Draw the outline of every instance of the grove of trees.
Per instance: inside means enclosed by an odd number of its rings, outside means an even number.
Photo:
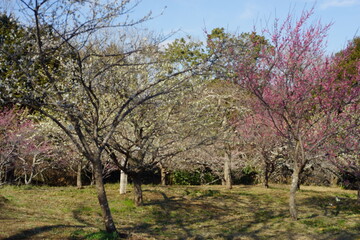
[[[354,38],[345,49],[334,55],[327,55],[325,41],[330,25],[323,25],[319,22],[311,23],[313,9],[306,11],[297,19],[290,15],[283,21],[277,20],[272,27],[256,32],[236,34],[217,28],[208,33],[206,43],[182,37],[163,47],[163,37],[137,29],[138,25],[152,18],[151,13],[135,20],[128,16],[141,2],[128,0],[99,1],[91,0],[17,0],[19,10],[9,14],[1,13],[0,21],[0,184],[29,184],[34,182],[46,184],[53,178],[59,185],[71,182],[54,176],[60,172],[74,182],[77,175],[77,185],[80,189],[86,173],[95,185],[106,231],[110,233],[117,232],[108,202],[104,183],[105,177],[120,171],[128,176],[134,187],[134,201],[137,206],[143,205],[142,186],[145,173],[161,174],[161,184],[167,184],[171,179],[199,172],[199,183],[224,184],[230,189],[237,179],[251,178],[267,187],[273,182],[290,183],[289,209],[291,218],[297,220],[296,192],[309,177],[320,179],[318,183],[329,184],[335,176],[345,187],[357,188],[360,203],[359,120],[360,72],[360,38]]]

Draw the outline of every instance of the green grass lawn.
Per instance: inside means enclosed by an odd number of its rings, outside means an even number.
[[[360,206],[356,204],[356,192],[337,188],[302,186],[302,190],[298,192],[299,221],[293,221],[289,219],[288,206],[288,185],[274,185],[270,189],[266,189],[261,186],[235,186],[231,191],[219,186],[144,186],[145,206],[136,208],[132,200],[132,191],[124,195],[118,195],[118,185],[112,184],[106,186],[110,205],[115,222],[119,231],[128,234],[129,239],[277,239],[360,239]],[[100,209],[98,205],[95,190],[92,186],[79,190],[74,187],[51,187],[5,186],[0,189],[0,239],[113,239],[102,231],[103,227]],[[335,196],[342,198],[339,204],[335,201]]]

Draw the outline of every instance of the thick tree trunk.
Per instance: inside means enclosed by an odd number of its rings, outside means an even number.
[[[224,168],[224,178],[226,186],[228,189],[232,189],[232,185],[231,172],[231,155],[229,154],[228,153],[226,159],[225,157]]]
[[[299,178],[297,186],[297,191],[302,190],[300,189],[301,183],[301,179],[299,174]]]
[[[299,166],[295,163],[294,171],[292,175],[292,180],[290,188],[290,189],[289,208],[291,217],[293,220],[297,220],[298,217],[297,216],[296,197],[296,193],[298,189],[299,184],[299,180],[300,170]]]
[[[93,166],[96,186],[99,204],[100,204],[102,212],[102,216],[104,221],[106,231],[109,233],[117,232],[109,207],[105,189],[102,176],[102,168],[101,161],[99,160],[95,162],[94,161]]]
[[[133,174],[135,175],[132,175],[133,184],[134,188],[134,200],[135,206],[142,206],[143,204],[143,198],[142,193],[141,180],[138,174]]]
[[[83,188],[82,183],[82,161],[79,161],[77,168],[77,187],[78,189],[82,189]]]
[[[167,174],[166,172],[166,168],[164,168],[162,164],[159,164],[161,179],[161,184],[162,186],[166,186],[166,178]]]
[[[124,194],[126,193],[127,181],[128,175],[124,172],[121,170],[120,173],[120,186],[119,190],[120,194]]]
[[[90,185],[92,186],[95,185],[96,181],[94,167],[92,163],[91,166],[91,172],[92,172]]]
[[[357,199],[357,203],[360,204],[360,183],[358,186]]]

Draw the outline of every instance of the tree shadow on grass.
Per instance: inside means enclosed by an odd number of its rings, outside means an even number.
[[[1,195],[0,196],[0,207],[2,207],[6,205],[9,201],[8,199]]]
[[[86,226],[76,225],[51,225],[47,226],[37,227],[21,231],[21,232],[4,239],[5,240],[20,240],[31,239],[35,236],[42,233],[47,232],[48,232],[55,229],[70,228],[76,228],[80,229],[85,227]]]
[[[229,226],[228,230],[222,233],[216,235],[216,237],[226,239],[254,239],[252,240],[264,239],[265,235],[264,235],[268,230],[276,228],[275,224],[277,224],[275,219],[282,219],[287,217],[287,211],[278,211],[270,210],[265,207],[252,210],[252,214],[247,221],[240,217],[229,221],[221,221],[221,225]],[[277,231],[279,232],[274,231],[271,235],[267,235],[266,238],[274,238],[295,239],[297,239],[293,237],[293,233],[287,233],[285,237],[284,232]],[[248,208],[253,208],[249,204]],[[240,226],[239,221],[243,221]],[[230,227],[234,225],[236,227]]]
[[[355,199],[350,197],[337,196],[314,196],[308,197],[304,199],[300,202],[300,205],[306,206],[311,209],[317,210],[321,214],[313,214],[298,221],[302,222],[306,227],[321,229],[322,236],[328,236],[321,239],[346,240],[354,240],[359,239],[360,233],[360,222],[349,222],[346,218],[347,216],[351,217],[347,219],[354,219],[355,214],[356,215],[360,216],[360,206]],[[349,227],[351,223],[353,226]]]
[[[89,222],[82,217],[83,214],[88,212],[92,211],[92,209],[83,205],[78,205],[76,209],[72,211],[73,218],[80,223],[87,226],[88,227],[96,227],[95,225]]]
[[[176,238],[177,239],[185,239],[189,238],[194,239],[203,239],[202,237],[197,235],[190,226],[194,224],[202,222],[214,217],[216,212],[223,211],[223,209],[216,207],[216,206],[199,201],[193,202],[186,197],[180,195],[175,197],[173,196],[169,197],[165,192],[157,190],[152,190],[151,192],[161,195],[160,199],[151,200],[144,204],[144,207],[148,207],[149,210],[146,215],[147,221],[125,229],[129,232],[132,232],[136,234],[145,234],[151,237],[161,236],[170,239]],[[204,210],[197,218],[190,215],[192,214],[196,215],[200,208]],[[191,196],[198,200],[202,198],[206,198],[206,196]],[[182,235],[168,233],[175,228],[177,233]]]
[[[155,200],[145,204],[152,207],[146,216],[151,219],[151,223],[142,223],[127,230],[133,232],[146,234],[151,237],[161,236],[163,238],[173,239],[176,235],[176,239],[206,239],[210,238],[233,239],[241,239],[244,237],[247,239],[263,239],[263,231],[269,229],[273,224],[273,219],[286,217],[288,211],[270,210],[265,207],[260,208],[257,196],[250,194],[246,195],[250,200],[248,205],[240,199],[238,194],[233,194],[221,195],[215,191],[207,191],[191,193],[184,197],[169,197],[163,192],[159,191],[163,198],[162,200]],[[252,209],[250,218],[244,219],[241,215],[241,210],[237,204],[241,202],[245,208]],[[254,225],[258,225],[259,223],[263,226],[255,230],[248,230]],[[217,204],[223,201],[224,197],[227,201],[226,205]],[[208,233],[206,230],[199,233],[198,228],[209,229]],[[290,234],[287,239],[292,239]],[[214,227],[218,228],[214,232]]]
[[[356,232],[360,232],[359,225],[351,228],[335,230],[330,227],[324,228],[324,233],[321,227],[315,225],[312,231],[305,231],[309,227],[306,223],[318,221],[319,215],[319,209],[311,215],[296,222],[290,222],[287,205],[277,200],[271,200],[265,199],[257,194],[247,192],[239,194],[230,192],[219,194],[215,192],[191,192],[187,195],[173,196],[168,196],[164,191],[157,191],[162,197],[151,200],[145,205],[148,209],[142,223],[136,224],[132,227],[127,228],[127,232],[132,232],[136,237],[136,233],[149,238],[174,239],[251,239],[255,240],[262,239],[286,239],[295,240],[300,238],[305,239],[312,239],[353,240],[357,239]],[[304,199],[299,205],[304,205],[310,208],[321,208],[315,204],[322,199]],[[349,210],[341,209],[342,213]]]
[[[313,196],[305,199],[300,203],[303,204],[321,211],[321,213],[322,211],[324,216],[337,216],[342,213],[343,214],[347,215],[352,214],[360,214],[360,206],[357,202],[356,199],[353,199],[348,197],[326,196]]]
[[[89,227],[96,228],[98,227],[92,224],[84,218],[83,219],[83,214],[87,214],[89,212],[93,210],[83,205],[78,205],[72,212],[73,218],[81,225],[62,225],[64,224],[57,225],[52,225],[36,227],[30,229],[26,229],[22,231],[4,239],[4,240],[27,239],[38,239],[37,235],[47,232],[50,232],[57,229],[62,229],[67,230],[71,228],[75,228],[74,232],[74,237],[73,234],[66,239],[84,239],[84,235],[88,232],[84,231],[84,229]],[[56,236],[47,235],[45,239],[57,239]],[[91,234],[101,234],[101,231],[93,233]],[[81,235],[76,236],[78,232]]]

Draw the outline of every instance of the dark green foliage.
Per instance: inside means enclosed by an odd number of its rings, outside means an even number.
[[[90,240],[115,240],[120,239],[120,238],[116,232],[112,233],[108,233],[105,231],[98,231],[100,232],[90,234],[85,236],[85,239]]]
[[[251,184],[255,184],[257,180],[258,171],[252,166],[245,166],[241,171],[241,176],[239,180],[239,183],[242,184],[250,185]]]
[[[264,45],[270,48],[269,44],[264,37],[259,35],[254,32],[249,33],[233,34],[226,32],[224,28],[214,28],[211,33],[207,35],[207,45],[209,54],[213,63],[211,71],[214,72],[216,78],[223,80],[233,81],[237,76],[236,72],[233,70],[237,68],[232,64],[236,63],[235,58],[240,59],[252,59],[249,63],[254,63],[259,56],[259,54]]]
[[[212,184],[210,185],[216,184],[220,184],[220,179],[216,176],[210,172],[205,172],[202,176],[201,181],[202,179],[202,184]]]
[[[36,41],[37,37],[35,28],[26,28],[10,15],[0,14],[0,103],[10,105],[15,102],[21,105],[31,105],[35,102],[43,104],[43,99],[47,97],[43,90],[49,87],[49,82],[63,80],[65,71],[61,66],[61,61],[75,61],[75,55],[70,51],[65,51],[61,44],[56,48],[54,43],[58,43],[60,39],[54,32],[51,26],[46,25],[41,28],[40,32],[47,40],[51,40],[52,44],[42,49],[43,53],[41,57],[37,56]],[[61,52],[61,58],[52,57]],[[49,79],[48,74],[52,74],[53,78]]]
[[[200,173],[197,171],[193,172],[187,171],[180,170],[176,171],[172,174],[171,181],[174,185],[200,185]]]
[[[360,60],[360,37],[355,37],[350,43],[348,48],[345,50],[341,51],[336,55],[342,55],[346,54],[346,58],[340,63],[339,67],[342,69],[340,78],[345,76],[343,74],[352,75],[358,74],[358,70],[357,67],[358,63]]]
[[[164,56],[167,59],[171,62],[179,64],[183,64],[185,66],[190,65],[188,66],[193,66],[201,64],[208,57],[207,54],[202,46],[202,43],[193,41],[189,36],[187,39],[181,38],[176,40],[167,46]]]
[[[171,176],[171,183],[175,185],[191,185],[212,184],[219,184],[219,180],[216,179],[218,178],[209,171],[204,171],[198,170],[194,171],[178,170],[174,172],[173,172]]]
[[[8,80],[6,85],[4,80],[7,78],[11,78],[12,75],[15,74],[16,65],[21,61],[21,57],[25,52],[24,46],[21,46],[21,41],[24,36],[24,32],[17,22],[12,17],[5,14],[1,14],[0,17],[0,95],[0,101],[8,98],[5,94],[9,94],[9,86],[7,86]],[[12,92],[18,95],[16,90]],[[12,88],[16,88],[16,86],[11,86]]]

